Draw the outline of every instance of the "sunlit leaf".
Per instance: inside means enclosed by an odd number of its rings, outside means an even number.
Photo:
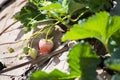
[[[39,8],[53,2],[54,4],[54,2],[58,2],[60,0],[29,0],[29,2],[33,4]]]
[[[40,8],[40,10],[41,10],[51,11],[52,13],[52,11],[58,13],[66,13],[66,8],[63,8],[62,4],[58,3],[52,3],[48,5]]]
[[[73,78],[69,77],[69,75],[60,71],[56,69],[52,71],[53,72],[47,73],[42,71],[38,71],[34,73],[30,76],[30,80],[75,80]]]
[[[68,56],[69,57],[68,61],[70,69],[71,76],[72,75],[76,76],[76,78],[80,78],[80,80],[95,80],[97,74],[96,71],[97,66],[99,63],[99,58],[95,53],[91,47],[88,43],[79,43],[73,47]]]
[[[108,14],[110,13],[104,12],[99,12],[101,13],[96,13],[96,15],[92,15],[94,16],[88,18],[88,20],[82,21],[78,23],[80,24],[76,24],[72,27],[74,28],[69,29],[71,30],[69,31],[63,36],[62,41],[71,40],[75,40],[89,38],[96,38],[101,41],[104,45],[108,45],[109,38],[118,30],[120,29],[120,17],[118,16],[114,16],[112,17]]]
[[[30,0],[28,1],[36,6],[40,6],[42,4],[40,4],[42,0]]]

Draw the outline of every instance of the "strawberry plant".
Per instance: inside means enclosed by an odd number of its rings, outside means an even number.
[[[93,0],[89,1],[85,0],[86,1],[79,0],[81,1],[75,0],[29,0],[29,3],[24,7],[23,7],[19,13],[15,15],[15,19],[19,20],[24,25],[24,29],[25,33],[26,33],[37,26],[40,22],[50,21],[54,21],[56,22],[57,20],[57,23],[52,23],[55,25],[61,23],[67,27],[67,28],[71,27],[68,25],[72,24],[69,22],[74,22],[76,21],[85,14],[89,13],[91,14],[98,11],[102,10],[106,10],[107,8],[104,6],[107,5],[109,7],[113,6],[111,4],[111,0],[97,0],[95,3]],[[99,8],[95,9],[97,5],[97,7]]]
[[[69,40],[75,40],[79,42],[73,47],[71,49],[69,52],[68,59],[69,67],[70,69],[69,74],[67,73],[62,72],[56,69],[49,73],[44,72],[42,71],[38,71],[32,74],[29,78],[31,80],[61,80],[59,79],[66,80],[76,80],[74,79],[81,80],[96,80],[96,76],[98,75],[96,71],[99,68],[105,71],[112,76],[111,80],[119,80],[120,64],[120,54],[119,56],[120,50],[120,41],[119,43],[120,37],[119,38],[120,30],[120,16],[111,16],[108,11],[112,8],[113,4],[112,5],[112,0],[95,0],[97,1],[91,0],[29,0],[29,3],[24,7],[23,7],[19,13],[15,15],[15,19],[19,20],[24,26],[24,32],[26,33],[32,29],[34,29],[39,23],[47,21],[51,21],[53,23],[46,25],[42,32],[46,32],[46,40],[51,29],[51,34],[52,32],[51,26],[52,28],[56,25],[59,25],[65,32],[61,40],[64,42]],[[105,48],[105,51],[101,50],[103,54],[99,54],[96,50],[95,44],[91,45],[89,39],[96,40],[102,45],[100,46]],[[44,40],[40,40],[39,44],[40,50],[43,54],[49,53],[53,47],[53,43],[50,41],[50,44],[52,44],[52,46],[49,46],[51,49],[46,52],[46,46],[44,48],[43,43],[48,44],[45,42],[49,42]],[[39,31],[38,33],[34,34],[35,35],[39,35]],[[87,39],[89,40],[87,42],[86,38]],[[83,41],[85,42],[81,42],[81,40]],[[105,56],[108,55],[110,56]]]

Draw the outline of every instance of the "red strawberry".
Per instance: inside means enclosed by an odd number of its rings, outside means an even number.
[[[39,47],[41,54],[47,54],[51,52],[53,48],[54,44],[52,40],[48,39],[49,40],[43,39],[42,38],[39,42]]]

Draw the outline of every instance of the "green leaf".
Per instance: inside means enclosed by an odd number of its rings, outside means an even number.
[[[85,0],[74,0],[75,2],[80,3],[87,3],[89,1]]]
[[[84,6],[88,8],[93,12],[97,12],[103,10],[109,9],[113,7],[112,6],[110,2],[110,0],[74,0],[75,2],[80,3],[86,5]]]
[[[34,73],[30,76],[30,80],[46,80],[48,77],[47,78],[47,73],[40,71],[38,71]],[[46,79],[44,79],[44,78],[45,78]],[[48,80],[49,80],[49,79],[48,78]]]
[[[105,63],[106,67],[112,70],[114,70],[120,72],[120,59],[109,59],[105,61]]]
[[[105,59],[105,63],[104,61],[106,67],[113,70],[120,72],[120,46],[119,49],[118,47],[116,51],[112,53],[111,57],[106,60]]]
[[[95,37],[98,38],[102,36],[98,34],[100,33],[87,29],[85,29],[81,28],[79,24],[75,24],[70,30],[71,31],[69,31],[63,36],[62,41],[71,40],[76,40],[80,39],[91,38]]]
[[[34,73],[30,76],[30,80],[75,80],[73,78],[69,77],[69,75],[60,71],[56,69],[52,71],[53,72],[47,73],[42,71],[38,71]]]
[[[107,34],[111,34],[108,36],[111,36],[109,42],[109,46],[108,46],[110,51],[113,52],[120,46],[120,41],[119,43],[120,39],[120,35],[119,37],[120,31],[119,27],[116,26],[120,26],[119,25],[118,21],[119,22],[117,18],[119,17],[115,16],[113,18],[113,23],[112,21],[111,26],[113,26],[115,27],[111,27],[109,30],[109,33]],[[112,31],[113,33],[114,34],[111,33]],[[118,29],[119,29],[119,30],[118,31]]]
[[[61,5],[63,4],[57,3],[52,3],[48,5],[40,8],[40,10],[45,10],[46,11],[53,12],[63,14],[67,13],[66,12],[66,8]]]
[[[74,28],[69,29],[71,30],[69,31],[63,36],[62,41],[71,40],[75,40],[89,38],[97,38],[99,40],[106,46],[108,45],[108,41],[109,39],[116,31],[120,29],[120,17],[118,16],[114,16],[112,17],[108,14],[110,13],[104,12],[99,12],[101,13],[96,13],[96,15],[94,15],[88,18],[88,20],[85,20],[78,23],[80,24],[76,24],[72,27]]]
[[[120,74],[116,74],[112,76],[111,80],[120,80]]]
[[[47,19],[44,17],[46,16],[40,13],[42,12],[38,11],[38,9],[36,7],[31,4],[28,5],[22,8],[20,12],[19,13],[15,15],[15,19],[16,19],[22,23],[25,27],[26,28],[24,28],[26,32],[30,31],[31,29],[36,27],[38,23],[38,21],[41,21]]]
[[[29,0],[29,2],[33,4],[39,8],[43,6],[45,6],[49,4],[59,2],[59,0]],[[62,0],[60,0],[60,1],[61,1]]]
[[[112,16],[114,17],[110,17],[109,22],[109,27],[106,29],[108,29],[107,34],[108,32],[108,37],[111,37],[114,33],[120,29],[120,16]]]
[[[43,0],[30,0],[28,1],[36,6],[41,6],[41,1]]]
[[[120,35],[120,30],[118,30],[118,31],[114,33],[111,37],[109,41],[109,49],[112,53],[113,52],[120,46],[120,38],[119,33]]]
[[[73,47],[68,56],[69,59],[68,60],[69,65],[70,69],[71,76],[72,75],[77,77],[75,78],[82,78],[79,80],[95,80],[96,78],[96,74],[97,76],[96,71],[97,66],[99,63],[99,58],[95,53],[91,47],[88,43],[79,43]]]
[[[89,0],[91,1],[88,1],[87,5],[89,6],[90,10],[96,12],[97,11],[101,11],[99,10],[104,9],[104,6],[107,1],[108,0],[95,0],[97,1],[93,0]]]
[[[85,5],[74,1],[75,0],[69,0],[68,9],[68,13],[71,14],[72,14],[76,11],[83,8],[84,6],[85,8]]]

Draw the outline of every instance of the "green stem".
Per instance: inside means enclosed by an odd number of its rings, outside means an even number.
[[[40,30],[35,33],[37,34],[32,35],[33,37],[31,38],[33,38],[30,44],[30,47],[32,47],[33,42],[36,37],[40,34],[41,34],[43,29]]]
[[[108,47],[108,39],[107,39],[104,44],[106,49],[109,54],[111,54],[111,52]]]
[[[37,15],[32,19],[31,20],[27,25],[27,26],[30,25],[31,22],[35,20],[33,19],[35,19],[42,14],[39,14]]]
[[[51,25],[51,26],[47,32],[46,37],[46,41],[48,38],[48,36],[51,29],[52,31],[53,26],[57,25],[58,24],[67,18],[67,16],[66,16],[61,20],[57,21],[56,23]],[[66,26],[67,28],[69,27],[67,26]]]
[[[51,21],[55,21],[57,19],[45,19],[47,20],[42,20],[36,22],[38,23],[48,22]]]
[[[53,26],[51,24],[51,26],[48,30],[46,34],[46,41],[48,38],[48,36],[50,32],[51,29],[52,31]]]
[[[60,23],[60,22],[66,26],[68,28],[70,28],[64,20],[68,18],[68,15],[66,15],[66,16],[62,18],[54,15],[53,13],[48,13],[52,15],[51,16],[57,20],[56,24],[55,22],[56,25]]]
[[[71,76],[73,75],[70,76],[59,78],[61,80],[66,80],[67,78],[67,80],[76,78],[79,79],[81,77],[76,75],[77,76]]]
[[[68,18],[69,19],[74,22],[76,21],[87,12],[89,11],[87,10],[83,12],[75,19],[73,19],[72,20],[71,15],[68,15],[62,18],[58,18],[56,17],[58,21],[58,22],[55,23],[56,25],[61,22],[63,24],[68,28],[70,28],[64,20]]]
[[[75,19],[72,19],[70,15],[68,18],[73,22],[75,22],[87,12],[89,11],[87,10],[83,12]]]

